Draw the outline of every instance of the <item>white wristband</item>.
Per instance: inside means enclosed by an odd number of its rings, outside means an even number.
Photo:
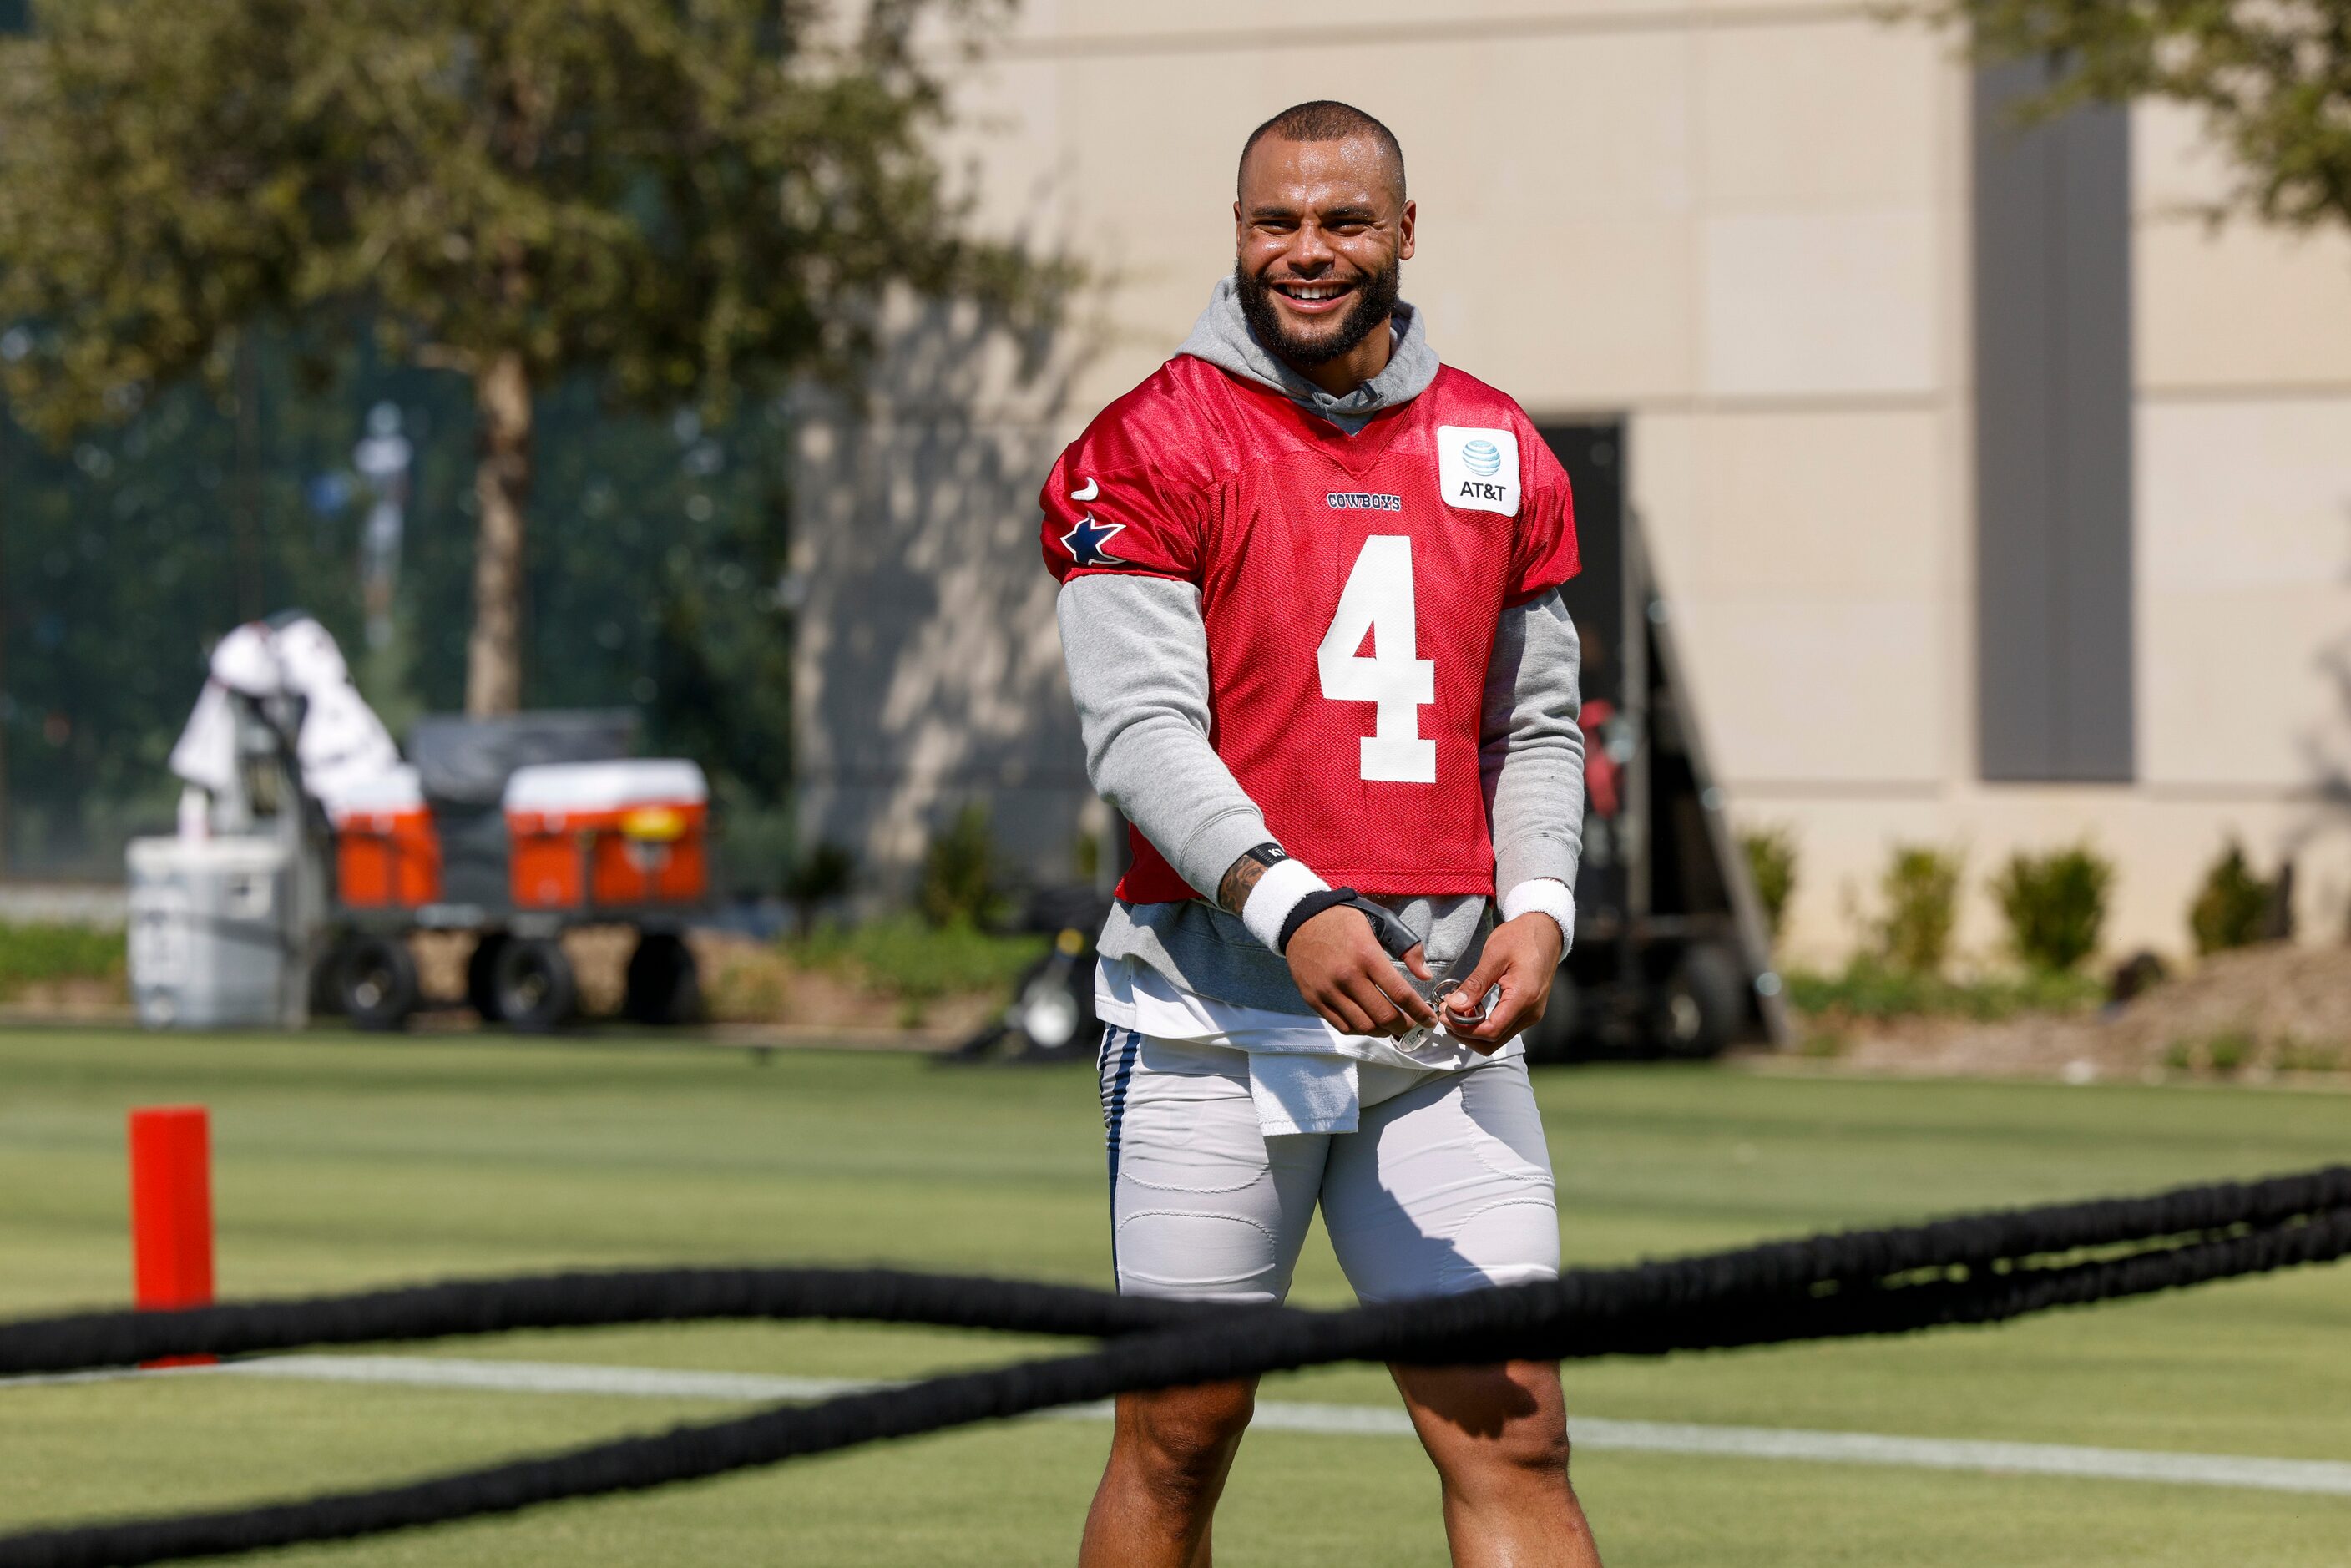
[[[1249,932],[1269,948],[1279,952],[1280,935],[1286,920],[1300,901],[1311,894],[1325,890],[1331,885],[1299,861],[1285,858],[1266,870],[1245,901],[1240,916]]]
[[[1518,883],[1504,894],[1499,903],[1502,919],[1506,922],[1537,911],[1551,916],[1560,928],[1563,953],[1572,947],[1575,923],[1575,904],[1573,891],[1564,882],[1552,878],[1535,878]]]

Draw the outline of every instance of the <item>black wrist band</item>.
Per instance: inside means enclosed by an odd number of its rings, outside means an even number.
[[[1245,852],[1241,857],[1268,869],[1290,858],[1277,842],[1269,841]]]
[[[1280,932],[1277,951],[1284,953],[1295,932],[1308,920],[1329,909],[1343,906],[1353,908],[1370,923],[1375,939],[1391,957],[1400,958],[1421,940],[1397,915],[1348,886],[1313,892],[1301,899],[1286,918]]]
[[[1314,891],[1301,898],[1286,917],[1280,930],[1276,951],[1284,953],[1294,934],[1305,922],[1331,908],[1354,902],[1359,896],[1353,888],[1340,887]]]

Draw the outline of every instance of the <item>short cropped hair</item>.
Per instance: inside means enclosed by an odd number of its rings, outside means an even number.
[[[1398,139],[1384,124],[1363,110],[1337,100],[1312,100],[1290,107],[1259,125],[1244,142],[1239,163],[1244,166],[1250,150],[1270,134],[1298,142],[1333,141],[1364,135],[1374,140],[1393,166],[1396,193],[1400,204],[1405,198],[1405,162]],[[1236,190],[1238,198],[1240,176],[1237,166]]]

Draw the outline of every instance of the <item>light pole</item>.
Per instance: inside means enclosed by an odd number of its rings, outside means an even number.
[[[353,450],[353,466],[370,486],[373,497],[361,533],[360,576],[368,646],[374,651],[389,646],[394,634],[392,611],[402,548],[413,446],[402,432],[402,416],[396,405],[387,401],[377,402],[368,414],[368,434]]]

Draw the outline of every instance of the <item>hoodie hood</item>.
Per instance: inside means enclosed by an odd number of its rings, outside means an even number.
[[[1398,301],[1390,323],[1395,340],[1388,364],[1375,376],[1342,397],[1329,393],[1298,373],[1256,339],[1248,323],[1233,275],[1218,278],[1207,306],[1176,352],[1199,358],[1235,376],[1280,392],[1308,411],[1353,434],[1376,413],[1408,402],[1428,388],[1439,369],[1439,360],[1426,343],[1421,314],[1410,304]]]

